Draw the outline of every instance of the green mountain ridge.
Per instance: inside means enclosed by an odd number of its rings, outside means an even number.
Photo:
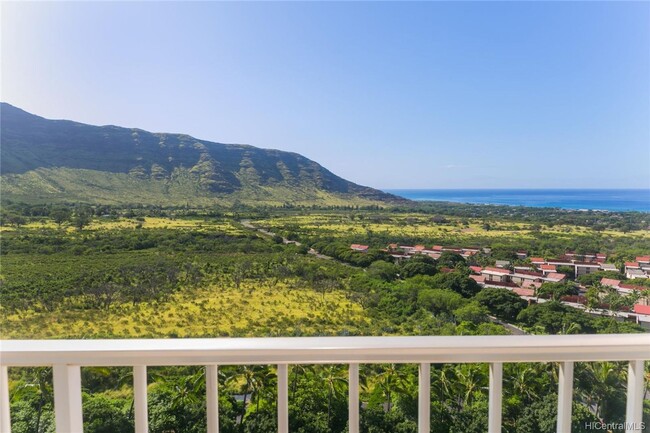
[[[0,172],[2,176],[2,198],[30,202],[74,202],[117,204],[136,203],[161,205],[254,203],[259,204],[302,204],[341,205],[392,204],[408,201],[375,189],[358,185],[335,175],[317,163],[299,154],[238,144],[226,144],[200,140],[184,134],[153,133],[139,129],[114,126],[96,126],[65,120],[50,120],[26,112],[7,103],[0,103]]]

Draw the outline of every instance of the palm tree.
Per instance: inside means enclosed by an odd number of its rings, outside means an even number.
[[[462,408],[466,405],[471,403],[474,393],[483,389],[487,386],[487,377],[485,371],[485,365],[465,364],[457,364],[455,369],[456,371],[456,382],[460,391],[458,396],[462,396],[462,400],[459,403],[459,407]]]
[[[508,365],[510,373],[504,375],[505,382],[509,385],[505,387],[513,395],[522,397],[524,402],[531,402],[537,400],[540,395],[539,370],[536,368],[536,364],[524,363],[516,363]]]
[[[584,368],[580,370],[578,375],[581,386],[579,387],[581,396],[592,413],[600,419],[608,415],[609,409],[612,401],[625,401],[624,370],[620,363],[612,362],[592,362],[584,364]]]
[[[382,367],[382,371],[376,376],[376,383],[386,400],[387,406],[385,411],[390,411],[392,408],[392,398],[394,393],[404,392],[406,391],[407,377],[403,370],[397,367],[397,364],[389,364]]]
[[[326,365],[319,368],[319,373],[321,380],[325,381],[328,391],[328,400],[327,419],[328,425],[330,424],[332,407],[332,402],[334,397],[344,397],[346,386],[348,383],[346,373],[347,375],[347,369],[342,365]]]
[[[230,382],[241,380],[243,380],[244,384],[243,392],[244,396],[242,411],[240,419],[243,422],[246,412],[247,397],[250,393],[251,402],[256,402],[256,409],[259,410],[261,391],[267,386],[272,384],[275,378],[275,375],[271,373],[267,366],[257,365],[250,366],[242,365],[237,369],[237,373],[229,378]]]
[[[52,367],[40,367],[31,369],[33,374],[28,376],[28,380],[24,383],[21,384],[13,391],[12,400],[15,399],[19,400],[23,398],[25,394],[36,390],[38,397],[38,404],[37,408],[35,432],[37,433],[41,433],[41,421],[43,409],[48,403],[53,405],[54,399],[51,379],[52,375]]]
[[[444,402],[452,400],[456,397],[454,390],[455,376],[455,371],[452,364],[443,364],[440,369],[432,369],[432,373],[431,376],[433,380],[432,386],[433,392],[437,394],[441,404]]]
[[[204,393],[205,373],[205,369],[202,368],[197,370],[194,374],[181,378],[180,381],[166,381],[165,383],[168,388],[173,391],[173,397],[170,405],[175,409],[186,407],[198,403]]]
[[[295,364],[290,367],[290,375],[291,379],[290,392],[290,397],[293,401],[297,389],[299,377],[307,375],[309,373],[313,373],[314,367],[311,365]]]

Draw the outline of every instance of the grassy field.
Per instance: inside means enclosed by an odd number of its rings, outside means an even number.
[[[174,218],[152,217],[144,217],[140,219],[132,218],[94,218],[85,229],[88,231],[92,231],[141,228],[146,229],[180,229],[203,230],[214,230],[233,235],[242,234],[244,231],[239,224],[230,218]],[[77,228],[68,225],[60,227],[52,221],[48,219],[43,219],[36,221],[31,221],[22,228],[35,230],[46,229],[60,229],[72,234],[77,233]],[[0,231],[5,232],[15,232],[18,228],[10,226],[1,226]]]
[[[311,213],[304,215],[285,215],[257,221],[260,225],[278,230],[295,228],[305,233],[317,232],[327,237],[347,237],[360,235],[377,234],[396,237],[451,239],[464,239],[471,244],[473,238],[505,238],[515,236],[531,238],[544,234],[565,237],[580,235],[625,237],[641,238],[650,240],[650,230],[641,230],[625,233],[619,231],[607,230],[598,232],[592,229],[570,225],[540,225],[522,222],[518,223],[468,218],[446,217],[447,222],[433,222],[431,216],[416,213],[394,215],[390,213],[356,217],[352,218],[348,215],[329,213]],[[489,224],[489,229],[485,224]]]
[[[337,335],[343,330],[354,333],[369,322],[361,306],[346,299],[345,294],[339,290],[323,294],[302,288],[299,281],[261,287],[258,283],[246,282],[238,289],[231,287],[210,287],[193,290],[185,290],[163,303],[145,303],[134,306],[128,303],[113,306],[108,310],[70,310],[50,312],[23,311],[7,315],[3,318],[2,331],[3,338],[47,339],[52,338],[130,338],[238,336],[242,337],[292,335]]]
[[[3,338],[123,338],[318,335],[357,334],[368,325],[369,319],[361,306],[347,298],[343,290],[332,286],[318,291],[304,278],[290,275],[308,267],[326,272],[351,271],[337,262],[324,262],[313,257],[294,253],[295,247],[276,245],[269,239],[241,226],[238,220],[230,218],[176,218],[146,217],[142,218],[95,218],[81,232],[68,224],[59,227],[47,218],[30,222],[20,227],[5,227],[3,234],[6,246],[0,278],[4,287],[5,304],[17,289],[25,300],[16,308],[0,307],[0,332]],[[107,308],[94,307],[91,294],[81,294],[116,278],[132,267],[145,272],[161,262],[178,274],[171,296],[132,303],[125,294]],[[190,264],[195,272],[203,275],[201,284],[194,285],[183,282]],[[200,244],[188,237],[192,234],[204,233],[208,237],[200,238]],[[143,277],[136,275],[128,280],[137,285]],[[277,266],[285,270],[280,276],[271,273]]]

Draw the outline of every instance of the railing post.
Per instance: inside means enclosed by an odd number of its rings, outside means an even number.
[[[502,388],[503,364],[499,362],[489,364],[489,410],[488,433],[501,433],[502,429]]]
[[[279,364],[277,367],[278,399],[277,404],[278,426],[278,433],[288,433],[289,429],[288,428],[288,364]]]
[[[418,433],[430,433],[430,400],[431,396],[430,381],[430,363],[421,363],[419,366],[419,379],[418,410]]]
[[[133,369],[134,396],[135,418],[135,433],[148,433],[148,414],[147,391],[147,366],[134,366]]]
[[[207,433],[219,433],[219,412],[218,389],[218,365],[208,365],[206,368],[206,387]]]
[[[644,360],[629,361],[628,370],[627,399],[626,418],[626,433],[640,433],[641,431],[643,401],[644,387]]]
[[[557,415],[557,425],[556,429],[557,433],[571,433],[573,391],[573,378],[574,366],[573,362],[561,362],[559,368],[558,408]]]
[[[7,366],[0,365],[0,433],[11,433],[10,406],[9,394],[8,379],[8,370]]]
[[[359,364],[354,363],[349,365],[349,412],[348,429],[349,433],[359,433]]]
[[[54,397],[56,432],[83,433],[82,399],[81,394],[81,381],[80,366],[58,364],[53,366],[53,375]]]

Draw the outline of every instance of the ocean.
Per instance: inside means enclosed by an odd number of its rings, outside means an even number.
[[[463,203],[504,205],[538,207],[546,207],[579,210],[634,211],[650,212],[650,189],[388,189],[384,191],[409,199],[420,201],[441,201]]]

